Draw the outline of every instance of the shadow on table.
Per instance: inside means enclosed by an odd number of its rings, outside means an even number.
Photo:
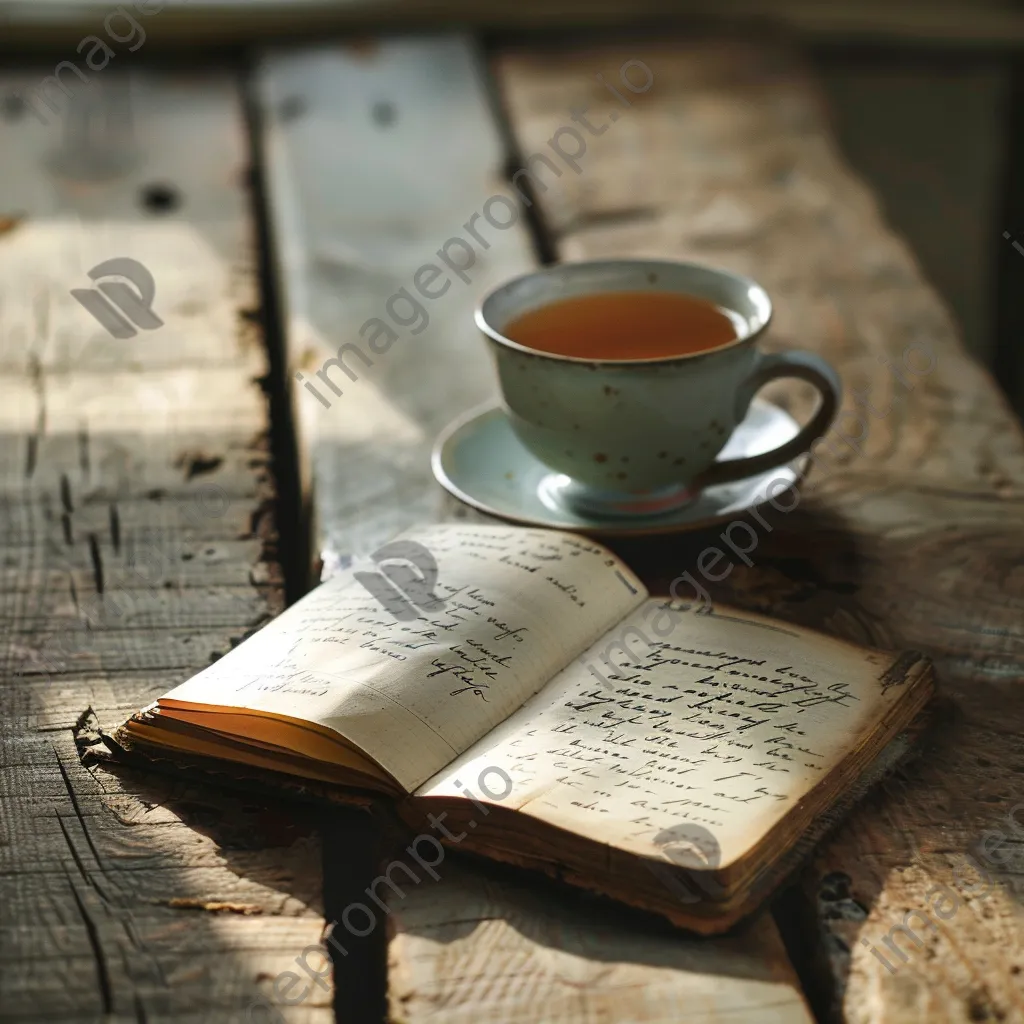
[[[189,830],[185,839],[178,835],[172,848],[167,845],[148,866],[161,868],[155,888],[140,872],[138,889],[124,898],[160,904],[194,915],[196,928],[219,927],[213,921],[243,917],[265,927],[312,916],[310,929],[282,927],[280,945],[260,944],[270,969],[244,981],[253,984],[244,1020],[254,1023],[287,1020],[288,1008],[274,994],[274,981],[282,972],[297,971],[303,985],[292,984],[291,993],[309,989],[303,1003],[307,1010],[330,1004],[332,986],[336,1018],[352,1024],[377,1024],[384,1019],[386,930],[379,926],[363,937],[344,936],[345,955],[333,955],[333,977],[318,954],[306,957],[311,971],[324,975],[326,988],[296,966],[295,961],[307,947],[321,943],[326,930],[318,924],[321,915],[329,928],[351,903],[368,900],[365,891],[390,845],[376,821],[359,809],[277,799],[264,793],[212,785],[183,772],[180,778],[147,772],[131,765],[103,763],[133,797],[166,819],[171,814]],[[232,943],[245,938],[231,933],[216,944],[229,955]],[[208,869],[223,867],[237,877],[239,885]]]
[[[682,600],[725,604],[821,630],[858,644],[887,646],[871,615],[865,614],[857,600],[869,556],[860,538],[849,527],[841,514],[805,497],[789,514],[764,504],[754,516],[748,513],[710,529],[671,535],[603,540],[639,574],[653,595],[668,594],[674,583],[675,596]]]

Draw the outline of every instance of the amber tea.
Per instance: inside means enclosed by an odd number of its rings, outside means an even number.
[[[743,327],[736,314],[719,308],[708,300],[674,292],[646,291],[626,291],[583,295],[556,301],[520,315],[506,325],[503,334],[523,346],[552,354],[596,360],[638,360],[675,357],[715,349],[736,340]]]

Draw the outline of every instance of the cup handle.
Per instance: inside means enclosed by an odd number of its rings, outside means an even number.
[[[761,354],[757,365],[742,385],[737,395],[737,422],[743,421],[754,395],[767,383],[776,378],[791,377],[808,382],[818,390],[821,400],[818,408],[812,418],[793,438],[771,451],[747,457],[717,461],[690,483],[694,489],[730,482],[760,473],[786,464],[808,451],[814,441],[823,436],[829,429],[841,404],[842,386],[838,374],[824,359],[813,353],[793,351],[775,354]]]

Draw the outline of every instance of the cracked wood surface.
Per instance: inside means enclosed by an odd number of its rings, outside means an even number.
[[[373,48],[336,45],[261,58],[256,86],[266,133],[262,140],[287,332],[288,365],[316,384],[332,404],[327,409],[300,386],[294,392],[318,531],[315,540],[330,573],[416,523],[478,516],[450,498],[432,479],[428,456],[435,436],[454,416],[494,394],[493,369],[472,321],[473,303],[493,284],[535,264],[526,227],[490,229],[478,214],[490,196],[511,192],[501,173],[508,158],[495,126],[472,47],[462,39],[388,42]],[[772,919],[763,917],[729,940],[697,940],[543,884],[539,898],[516,875],[495,865],[444,863],[437,882],[427,879],[389,900],[389,1019],[398,1022],[569,1022],[631,1020],[667,1024],[687,1017],[750,1024],[809,1024],[810,1016]],[[372,356],[358,329],[370,316],[385,316],[389,296],[412,283],[416,270],[453,236],[469,237],[463,225],[474,216],[488,248],[477,245],[468,283],[454,277],[446,293],[425,304],[431,322],[413,338],[405,330],[386,352]],[[335,397],[315,374],[340,346],[356,344],[374,360],[369,368],[348,351],[357,379],[348,381],[336,367],[327,374],[344,392]],[[469,264],[462,250],[450,250],[457,264]],[[355,96],[359,101],[339,105],[337,95]]]
[[[816,998],[820,1014],[853,1024],[1024,1021],[1024,828],[1015,834],[1006,815],[1024,796],[1024,701],[1024,441],[1019,427],[988,375],[964,354],[948,310],[926,282],[907,247],[884,223],[871,193],[845,166],[829,133],[826,111],[809,76],[791,56],[770,46],[635,43],[628,49],[507,55],[498,74],[521,150],[539,152],[573,106],[591,108],[588,117],[600,130],[611,98],[593,76],[593,68],[640,57],[654,71],[654,83],[611,130],[588,138],[580,174],[549,180],[539,202],[560,253],[570,259],[640,254],[704,261],[747,273],[765,284],[777,308],[767,347],[816,349],[830,359],[845,379],[848,411],[856,388],[873,404],[864,441],[852,412],[839,420],[854,446],[833,431],[797,510],[773,516],[745,565],[738,557],[723,584],[707,584],[715,598],[814,626],[860,643],[921,649],[935,659],[941,699],[921,756],[860,806],[817,855],[801,882],[806,922],[792,922],[807,955],[805,981],[821,970]],[[667,544],[631,546],[631,557],[669,578],[696,565],[696,555],[721,538],[710,533]],[[910,390],[886,367],[916,345],[909,364],[924,370],[923,344],[935,357],[931,372],[907,377]],[[896,934],[897,955],[882,942],[913,911],[927,911],[930,923],[911,917],[917,938]],[[965,855],[984,867],[981,843],[993,854],[991,891],[985,892]],[[781,397],[806,416],[806,395],[784,392]],[[872,955],[880,947],[894,971]]]
[[[248,1021],[250,1006],[303,947],[320,940],[321,846],[312,822],[259,799],[231,797],[193,784],[92,767],[87,751],[99,735],[234,644],[282,608],[283,592],[270,499],[267,407],[259,381],[268,371],[262,344],[247,178],[248,151],[237,83],[227,74],[120,74],[110,69],[47,127],[7,102],[0,128],[4,173],[0,186],[0,655],[0,1016],[9,1021],[98,1020]],[[154,276],[160,328],[123,341],[110,337],[70,295],[96,263],[121,255],[140,260]],[[2,75],[0,97],[25,90],[49,71],[41,66],[35,74]],[[326,999],[312,999],[293,1019],[312,1023],[334,1019]]]

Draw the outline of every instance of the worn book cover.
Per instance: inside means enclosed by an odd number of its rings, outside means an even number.
[[[931,667],[920,654],[867,650],[791,624],[732,609],[653,597],[624,563],[595,541],[568,533],[497,526],[433,526],[408,533],[393,550],[428,552],[430,579],[398,567],[390,574],[349,569],[323,584],[230,653],[131,718],[114,736],[120,745],[145,756],[217,764],[317,785],[364,801],[373,793],[392,800],[406,821],[442,821],[437,831],[464,850],[539,871],[656,913],[702,933],[721,932],[758,905],[776,884],[804,839],[843,804],[886,747],[913,722],[933,692]]]

